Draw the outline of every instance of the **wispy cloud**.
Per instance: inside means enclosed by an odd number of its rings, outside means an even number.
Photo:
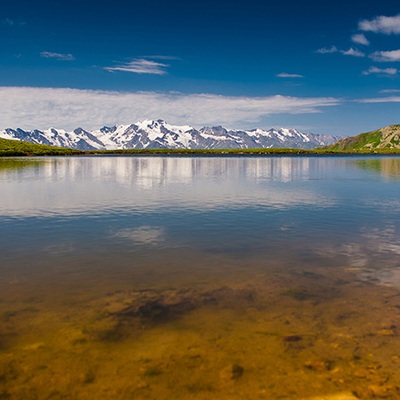
[[[400,96],[393,96],[389,97],[377,98],[372,98],[362,99],[358,100],[358,102],[363,103],[399,103],[400,101]]]
[[[381,62],[395,62],[400,61],[400,48],[399,50],[385,51],[377,51],[371,54],[370,56],[374,61]]]
[[[170,65],[142,58],[139,59],[135,59],[129,62],[118,65],[114,67],[105,67],[104,69],[111,72],[118,71],[134,73],[141,74],[148,74],[163,75],[167,74],[166,69]],[[152,58],[155,59],[154,55]]]
[[[321,48],[317,50],[316,49],[316,53],[323,54],[328,54],[335,53],[339,51],[336,47],[337,46],[332,46],[329,48]]]
[[[351,38],[352,42],[363,45],[368,46],[370,43],[367,38],[366,38],[364,34],[353,34]]]
[[[141,56],[138,58],[151,59],[168,60],[181,60],[181,58],[175,56],[167,55],[143,55],[145,56]]]
[[[26,22],[21,21],[17,21],[9,18],[6,18],[2,20],[1,19],[1,23],[10,27],[17,26],[22,26],[26,25]]]
[[[244,128],[259,122],[271,114],[304,114],[321,112],[322,108],[335,106],[341,103],[340,99],[329,97],[292,97],[279,95],[263,97],[227,96],[211,94],[193,94],[171,93],[141,92],[125,92],[67,89],[22,87],[0,87],[0,108],[2,112],[2,128],[13,127],[46,129],[50,126],[61,127],[65,129],[71,129],[82,126],[88,129],[97,128],[104,125],[123,124],[128,124],[141,119],[156,119],[160,118],[178,124],[188,124],[199,127],[206,125],[224,125],[230,127]]]
[[[1,20],[2,24],[6,25],[11,26],[15,25],[15,21],[8,18],[3,19],[2,22]]]
[[[365,57],[365,54],[357,49],[351,48],[348,50],[343,50],[339,51],[344,55],[347,55],[357,57]]]
[[[321,48],[317,50],[316,49],[316,53],[323,54],[342,53],[340,54],[358,57],[365,57],[365,54],[357,49],[351,48],[347,50],[341,50],[336,47],[336,46],[332,46],[329,48]]]
[[[379,93],[387,94],[390,93],[400,93],[400,89],[383,89],[385,90],[380,90]]]
[[[391,17],[385,16],[379,16],[371,20],[364,20],[360,21],[359,26],[359,30],[364,31],[368,31],[376,33],[393,34],[400,34],[400,15]]]
[[[71,61],[75,60],[75,57],[71,54],[64,54],[51,52],[43,51],[39,55],[43,58],[51,58],[56,59],[62,61]]]
[[[277,74],[276,76],[280,78],[302,78],[305,76],[298,74],[294,74],[282,72],[282,73]]]
[[[372,66],[374,67],[371,67],[367,70],[362,72],[363,75],[377,74],[384,75],[388,75],[393,76],[391,75],[396,75],[398,71],[396,68],[389,68],[383,69],[376,67]]]

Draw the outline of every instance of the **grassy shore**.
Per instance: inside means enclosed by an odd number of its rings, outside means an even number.
[[[64,156],[84,154],[85,152],[77,150],[70,149],[31,143],[16,140],[0,139],[0,156],[6,157],[9,156],[58,156],[62,155]]]
[[[342,150],[319,148],[311,150],[287,148],[262,148],[240,149],[142,149],[108,150],[85,151],[37,144],[14,140],[0,139],[0,156],[4,157],[11,156],[63,156],[86,155],[320,155],[343,154],[400,154],[400,149],[383,149],[367,150],[363,149],[355,150]]]
[[[143,149],[139,150],[135,149],[123,150],[111,150],[88,152],[94,154],[115,154],[126,155],[130,154],[145,155],[197,155],[318,155],[341,154],[400,154],[400,149],[359,150],[353,151],[334,150],[330,149],[318,148],[310,150],[294,148],[250,148],[246,149]]]

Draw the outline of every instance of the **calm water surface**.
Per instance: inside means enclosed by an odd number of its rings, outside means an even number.
[[[348,399],[400,398],[400,157],[103,157],[0,159],[0,399]]]

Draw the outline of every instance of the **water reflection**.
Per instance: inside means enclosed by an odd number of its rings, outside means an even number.
[[[19,158],[11,159],[0,159],[0,166],[2,170],[2,180],[15,179],[14,169],[19,166],[24,167],[40,166],[39,170],[26,171],[25,180],[38,175],[55,180],[78,180],[85,175],[89,175],[95,180],[99,178],[118,182],[123,185],[130,185],[134,183],[143,188],[150,188],[176,183],[187,183],[199,178],[210,177],[228,177],[244,176],[248,178],[287,182],[308,176],[311,162],[314,169],[319,161],[304,157],[272,157],[268,158],[252,157],[234,157],[135,157],[106,157],[64,158],[60,157],[47,159],[39,158],[23,159]]]
[[[1,173],[7,170],[16,170],[35,167],[39,165],[44,163],[44,160],[40,158],[10,158],[6,157],[8,158],[0,158],[0,173]]]
[[[266,158],[206,158],[152,157],[89,157],[85,158],[60,158],[42,159],[31,167],[16,171],[13,167],[0,169],[0,181],[4,188],[2,200],[0,204],[0,214],[12,216],[67,215],[91,212],[98,214],[119,210],[152,209],[181,207],[186,208],[212,208],[230,206],[247,206],[251,204],[260,206],[281,207],[312,204],[327,205],[333,202],[330,198],[309,188],[288,184],[305,180],[327,168],[326,162],[322,163],[317,159],[288,157]]]
[[[400,179],[400,159],[396,157],[390,157],[388,158],[378,158],[357,160],[355,163],[358,167],[368,171],[372,171],[377,173],[387,178],[392,179]]]
[[[149,245],[160,245],[165,239],[165,233],[163,227],[145,226],[141,226],[137,228],[125,229],[120,230],[112,236],[119,238],[126,239],[129,241],[131,241],[136,244]]]

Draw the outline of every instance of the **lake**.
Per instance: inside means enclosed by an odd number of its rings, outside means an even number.
[[[400,156],[238,156],[222,157],[95,156],[66,158],[0,158],[0,399],[158,399],[330,399],[343,400],[376,398],[399,399],[400,391]]]

